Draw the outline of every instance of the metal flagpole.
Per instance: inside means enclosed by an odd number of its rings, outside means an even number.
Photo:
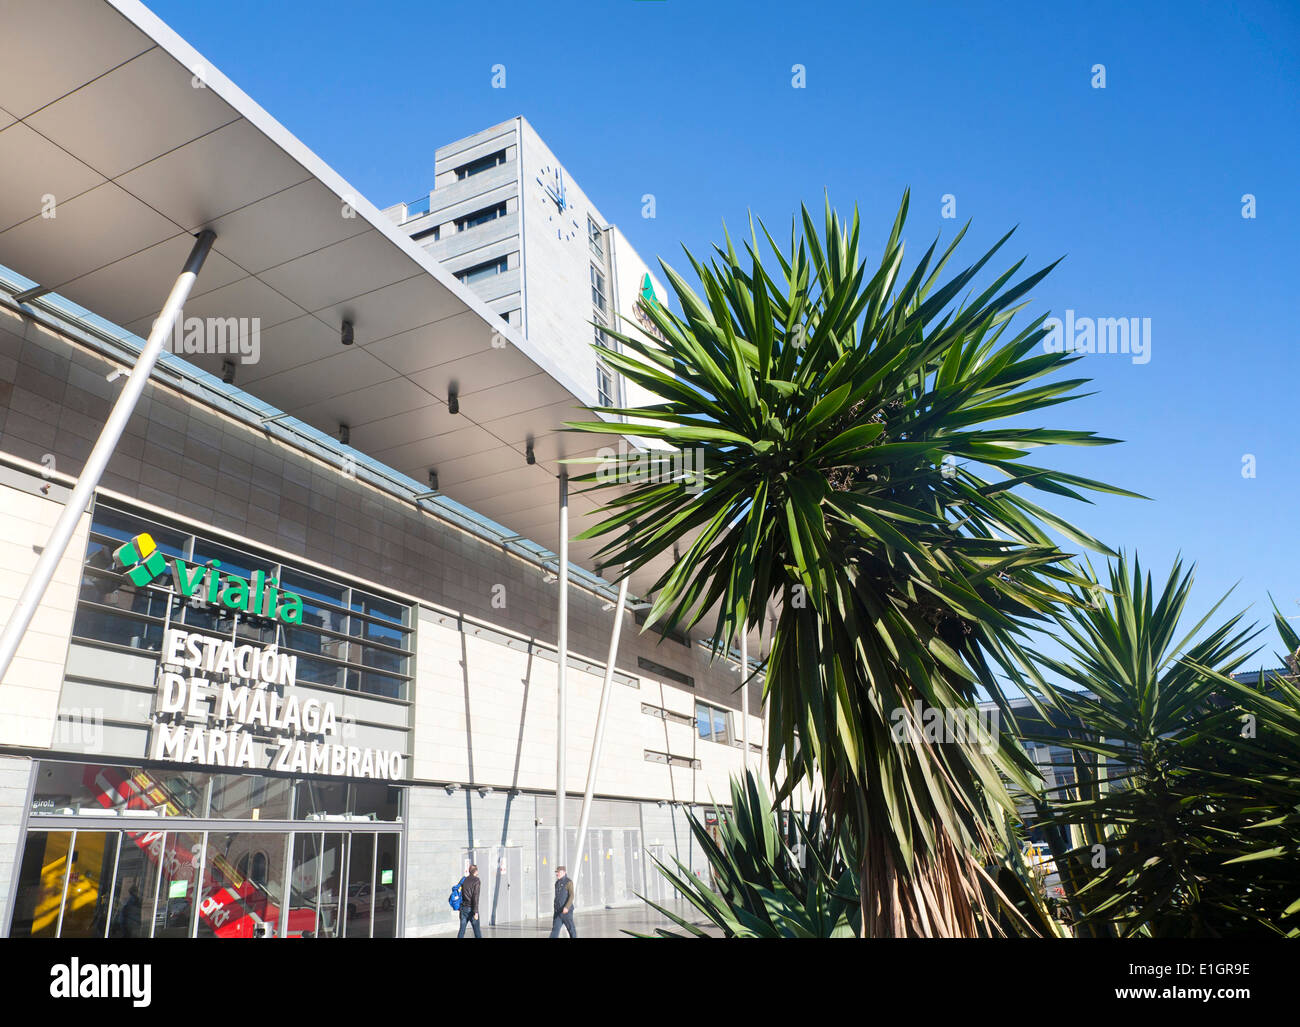
[[[568,474],[561,474],[559,478],[559,527],[558,584],[559,590],[557,656],[557,775],[556,796],[557,806],[555,856],[554,866],[566,865],[565,848],[566,719],[566,684],[568,617]]]
[[[576,884],[582,868],[582,861],[598,766],[601,754],[608,707],[628,587],[629,576],[625,565],[625,574],[619,584],[610,639],[609,651],[604,676],[598,714],[578,830],[573,871],[570,875]]]
[[[112,410],[54,527],[0,637],[0,683],[4,679],[21,641],[35,614],[59,563],[66,551],[81,515],[86,509],[152,372],[166,339],[170,336],[195,280],[215,240],[215,232],[205,230],[199,234],[191,252]]]

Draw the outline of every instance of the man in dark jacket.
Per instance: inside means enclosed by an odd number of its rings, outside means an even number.
[[[467,925],[472,925],[475,938],[482,938],[479,921],[479,901],[481,889],[481,881],[477,875],[477,865],[470,865],[461,887],[460,925],[458,938],[464,938]]]
[[[556,881],[551,938],[559,938],[561,925],[567,928],[570,938],[577,938],[573,918],[574,896],[574,884],[567,874],[566,867],[558,866],[555,871]]]

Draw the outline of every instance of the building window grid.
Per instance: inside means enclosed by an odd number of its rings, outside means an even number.
[[[590,267],[590,273],[593,304],[602,315],[607,313],[607,302],[605,290],[605,274],[593,264]]]
[[[505,273],[508,268],[508,259],[505,255],[501,257],[487,261],[454,273],[458,280],[465,284],[469,284]]]
[[[506,163],[506,151],[503,149],[454,168],[457,181],[459,181]]]
[[[503,201],[475,211],[454,220],[457,232],[463,232],[506,216],[506,203]]]
[[[743,741],[737,737],[733,722],[737,712],[728,709],[697,701],[696,708],[695,723],[700,740],[732,746],[743,746]]]

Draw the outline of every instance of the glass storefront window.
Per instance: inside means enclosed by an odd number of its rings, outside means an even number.
[[[186,938],[191,934],[198,888],[199,869],[202,862],[203,838],[202,833],[186,832],[168,833],[161,848],[161,882],[154,919],[154,938]]]
[[[170,557],[185,556],[189,538],[185,534],[97,504],[92,532],[106,537],[110,542],[92,538],[91,548],[92,554],[98,545],[106,548],[110,552],[142,531],[148,531],[160,550]]]
[[[302,937],[332,938],[341,936],[340,907],[346,856],[347,835],[310,832],[295,834],[290,884],[293,901],[291,909],[310,910],[314,916],[314,926],[300,928]],[[306,918],[301,912],[297,919],[305,924]],[[289,932],[291,936],[296,932],[291,928]]]
[[[331,583],[319,578],[286,568],[280,581],[283,587],[301,595],[306,599],[314,599],[320,602],[343,608],[347,606],[347,587]]]
[[[349,670],[347,674],[347,689],[387,698],[400,699],[405,698],[407,681],[382,674]]]
[[[382,624],[357,618],[351,618],[351,633],[361,638],[397,648],[406,648],[408,640],[408,632]]]
[[[71,849],[72,832],[29,832],[19,871],[19,878],[10,934],[13,938],[38,937],[56,937]]]
[[[350,818],[392,823],[399,821],[402,815],[401,804],[403,789],[380,782],[360,781],[353,782],[309,780],[305,779],[296,782],[295,818],[299,820],[314,820]]]
[[[150,817],[193,817],[205,815],[208,774],[102,765],[41,761],[33,797],[32,812],[34,816],[87,815]]]
[[[101,938],[105,936],[109,915],[110,889],[116,864],[120,839],[120,832],[77,831],[74,838],[72,864],[68,879],[60,936],[64,938]]]
[[[289,820],[293,786],[291,780],[253,775],[216,775],[213,780],[210,817],[226,819]]]
[[[197,931],[199,937],[245,938],[278,936],[285,877],[287,835],[278,833],[209,832]],[[290,908],[290,931],[302,928],[303,911]]]
[[[18,871],[17,897],[11,928],[12,937],[119,938],[252,937],[396,937],[399,916],[400,836],[395,832],[295,832],[291,851],[289,832],[112,830],[30,831],[28,835]]]
[[[343,665],[330,663],[320,660],[300,655],[297,662],[296,676],[299,683],[312,683],[335,687],[343,687],[346,669]]]
[[[400,837],[395,834],[381,834],[376,836],[376,842],[373,931],[372,936],[376,938],[393,938],[397,936],[397,908]]]
[[[374,847],[375,836],[361,834],[352,836],[348,864],[344,936],[350,938],[371,938],[371,916],[375,903],[373,890]]]
[[[162,622],[150,622],[111,614],[83,606],[77,610],[72,633],[75,637],[86,638],[148,651],[161,651],[163,628]]]
[[[161,852],[165,836],[162,832],[143,832],[129,831],[123,833],[112,890],[113,899],[108,931],[109,938],[138,938],[151,937],[155,917],[158,879],[157,853]]]
[[[399,604],[370,595],[354,588],[352,594],[351,608],[355,611],[371,617],[387,621],[393,625],[404,626],[406,622],[406,609]]]
[[[340,781],[299,780],[296,784],[295,818],[302,820],[320,820],[329,817],[341,817],[349,813],[349,786],[347,782]]]
[[[232,574],[250,580],[254,570],[261,570],[269,576],[275,576],[276,565],[268,561],[259,559],[243,552],[239,552],[211,542],[201,537],[194,537],[194,554],[188,561],[192,564],[202,566],[214,560],[220,561],[220,571],[225,574]]]

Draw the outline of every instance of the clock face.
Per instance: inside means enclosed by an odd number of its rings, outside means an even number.
[[[557,239],[568,242],[579,234],[580,228],[567,188],[562,169],[548,165],[542,168],[536,177],[537,195],[548,215],[548,223],[556,232]]]

